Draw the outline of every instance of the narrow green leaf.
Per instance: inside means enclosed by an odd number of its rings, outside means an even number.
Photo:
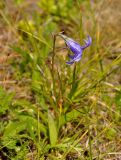
[[[57,141],[57,130],[55,122],[51,114],[52,113],[48,113],[48,120],[49,134],[50,142],[53,147],[56,143]]]

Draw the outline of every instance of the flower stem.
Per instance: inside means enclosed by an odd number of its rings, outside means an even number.
[[[72,79],[72,83],[71,90],[69,96],[70,99],[73,95],[75,91],[76,87],[76,77],[77,67],[75,62],[74,64],[73,72]]]
[[[76,79],[76,63],[74,63],[74,66],[73,75],[72,88],[74,87]]]

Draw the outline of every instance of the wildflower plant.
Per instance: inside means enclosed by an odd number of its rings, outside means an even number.
[[[121,149],[120,141],[121,109],[121,88],[116,75],[120,74],[121,62],[120,45],[121,39],[114,39],[110,37],[113,32],[108,36],[101,28],[100,22],[100,17],[95,16],[95,8],[97,10],[97,3],[93,11],[94,2],[91,6],[89,1],[81,1],[77,3],[71,0],[65,1],[63,0],[57,3],[53,0],[47,1],[41,0],[41,13],[33,13],[33,8],[27,5],[32,11],[28,13],[29,18],[31,12],[34,17],[26,19],[21,11],[23,5],[15,9],[20,9],[16,17],[13,17],[13,9],[12,14],[6,14],[6,6],[1,14],[3,25],[2,29],[5,34],[1,38],[2,47],[0,49],[2,54],[7,53],[8,65],[6,59],[4,66],[3,63],[4,56],[1,55],[1,73],[4,69],[5,75],[1,74],[1,80],[0,95],[1,102],[0,109],[0,132],[1,136],[0,149],[0,159],[59,159],[63,160],[66,159],[109,159],[114,158],[115,160]],[[62,33],[57,32],[64,29],[72,35],[76,36],[77,29],[82,38],[85,33],[83,28],[94,37],[87,36],[82,44],[68,37]],[[69,61],[65,62],[63,55],[65,52],[60,51],[61,40],[64,40],[69,52],[68,57]],[[91,47],[90,52],[88,52],[81,63],[78,63],[81,59],[86,48]],[[15,33],[14,37],[10,34],[11,37],[4,41],[4,36],[6,36],[6,30],[9,33]],[[113,58],[113,52],[118,50],[117,57]],[[20,16],[22,19],[22,27],[18,17]],[[12,50],[4,44],[10,44]],[[58,33],[53,35],[53,39],[51,39],[51,33]],[[106,148],[106,153],[103,147],[103,143]],[[13,56],[8,56],[9,51]],[[20,32],[15,28],[18,26]],[[94,44],[92,47],[92,38]],[[83,15],[85,20],[83,23]],[[19,56],[15,56],[18,52]],[[25,7],[23,11],[26,11]],[[110,28],[109,24],[107,27]]]

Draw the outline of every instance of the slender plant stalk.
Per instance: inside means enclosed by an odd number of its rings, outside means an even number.
[[[60,115],[62,112],[62,107],[63,97],[63,93],[62,82],[61,77],[57,68],[58,75],[59,85],[59,103],[58,103],[60,110]]]
[[[89,131],[89,152],[90,160],[92,160],[92,144],[91,139],[90,128]]]
[[[74,66],[72,78],[72,83],[71,90],[69,96],[69,98],[71,98],[73,93],[73,91],[75,88],[76,76],[77,66],[76,68],[76,63],[74,63]]]
[[[37,113],[38,125],[37,123],[38,127],[38,140],[40,144],[40,135],[39,122],[39,109],[38,107]],[[38,154],[37,152],[38,158],[38,160],[39,160],[40,153],[40,149],[38,147]]]
[[[76,68],[76,63],[74,63],[74,67],[73,74],[73,85],[75,83],[76,77],[76,70],[77,66]]]
[[[74,64],[73,77],[72,86],[72,90],[74,88],[76,79],[76,69],[77,71],[76,63],[74,63]]]
[[[54,35],[53,38],[53,49],[52,62],[52,75],[53,89],[53,93],[55,99],[55,83],[54,70],[54,65],[55,51],[55,45],[56,39],[56,35]]]

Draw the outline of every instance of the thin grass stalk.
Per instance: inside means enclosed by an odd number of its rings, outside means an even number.
[[[52,61],[52,77],[53,89],[53,93],[54,99],[56,94],[55,91],[56,93],[55,88],[55,83],[54,70],[54,65],[55,51],[55,45],[56,39],[56,35],[54,35],[53,38],[53,48]]]

